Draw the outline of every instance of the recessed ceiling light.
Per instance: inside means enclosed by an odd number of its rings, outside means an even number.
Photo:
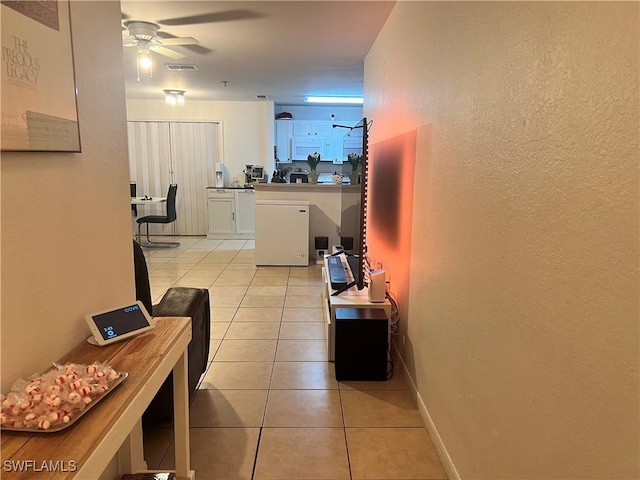
[[[305,96],[305,102],[310,103],[329,103],[352,104],[363,104],[363,97],[347,96]]]

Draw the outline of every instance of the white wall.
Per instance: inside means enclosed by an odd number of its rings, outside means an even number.
[[[371,144],[415,131],[417,136],[411,252],[410,297],[401,307],[401,350],[419,394],[451,459],[449,474],[467,479],[639,479],[639,438],[638,172],[639,160],[639,3],[631,2],[398,2],[365,61],[365,115],[375,121]]]
[[[128,177],[128,164],[119,1],[71,2],[71,19],[82,153],[3,153],[1,164],[1,281],[2,347],[1,355],[2,391],[6,392],[16,379],[44,371],[90,334],[84,320],[84,314],[135,300]]]
[[[335,106],[313,105],[275,105],[275,111],[276,115],[282,112],[287,112],[292,114],[294,120],[334,121],[337,123],[351,121],[356,122],[361,119],[363,110],[362,106]]]
[[[273,102],[266,101],[244,102],[218,101],[189,101],[187,96],[186,105],[179,107],[172,107],[165,105],[164,101],[127,100],[127,120],[132,121],[219,121],[222,126],[223,159],[229,183],[233,177],[238,177],[244,184],[244,176],[242,172],[247,164],[257,164],[265,166],[270,179],[275,166],[274,157],[274,117]]]

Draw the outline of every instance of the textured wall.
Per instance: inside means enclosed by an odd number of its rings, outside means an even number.
[[[406,345],[401,351],[423,401],[461,478],[494,479],[640,479],[638,456],[638,317],[638,259],[639,3],[600,2],[398,2],[365,61],[365,115],[374,120],[372,143],[418,130],[409,303],[403,306],[402,331]]]
[[[1,227],[2,391],[6,392],[15,380],[44,370],[90,334],[84,319],[85,314],[135,299],[133,273],[126,127],[119,2],[71,2],[71,17],[82,153],[3,153],[1,167]]]

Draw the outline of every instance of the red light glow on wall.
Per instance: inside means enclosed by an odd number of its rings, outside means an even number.
[[[416,130],[370,145],[368,218],[367,237],[368,255],[371,261],[371,268],[377,268],[378,261],[386,271],[391,290],[398,298],[400,305],[408,296],[410,266],[413,201],[416,155]]]

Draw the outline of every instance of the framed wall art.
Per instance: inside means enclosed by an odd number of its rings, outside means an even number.
[[[81,152],[80,143],[70,20],[70,6],[68,0],[17,1],[1,0],[1,46],[2,50],[1,85],[1,136],[0,147],[2,151],[28,151]]]

